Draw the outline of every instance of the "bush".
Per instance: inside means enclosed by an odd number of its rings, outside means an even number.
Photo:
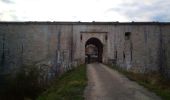
[[[2,87],[1,88],[1,92],[0,99],[5,100],[24,100],[29,98],[33,99],[41,92],[43,88],[41,87],[39,83],[39,79],[40,71],[37,66],[30,65],[32,66],[22,66],[15,74],[13,73],[7,75],[1,76],[5,79],[3,79],[4,83]]]

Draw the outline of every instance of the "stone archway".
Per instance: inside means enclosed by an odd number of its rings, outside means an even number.
[[[103,46],[102,42],[98,39],[93,37],[93,38],[88,39],[85,44],[85,61],[86,63],[97,62],[102,62],[103,47]]]

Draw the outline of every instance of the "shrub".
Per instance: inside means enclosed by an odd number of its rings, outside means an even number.
[[[2,87],[1,88],[1,92],[0,99],[5,100],[24,100],[29,98],[33,99],[41,92],[43,88],[40,85],[38,80],[39,80],[40,71],[37,66],[31,65],[29,66],[23,66],[15,73],[16,74],[12,73],[2,76],[4,79],[3,78],[4,83]]]

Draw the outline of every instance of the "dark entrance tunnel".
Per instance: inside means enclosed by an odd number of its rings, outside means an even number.
[[[97,62],[101,62],[102,64],[102,57],[103,49],[103,45],[99,39],[95,38],[91,38],[89,39],[88,39],[85,45],[85,62],[88,63]]]

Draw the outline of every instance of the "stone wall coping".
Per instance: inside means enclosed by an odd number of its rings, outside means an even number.
[[[12,25],[26,25],[30,24],[37,25],[170,25],[170,22],[132,22],[134,21],[130,22],[93,22],[95,21],[91,22],[79,22],[81,21],[77,22],[72,22],[60,21],[62,22],[56,21],[51,22],[53,21],[45,21],[47,22],[43,21],[45,22],[41,21],[32,21],[18,22],[10,21],[12,22],[8,21],[0,21],[0,25],[4,24],[9,25],[9,24]]]

